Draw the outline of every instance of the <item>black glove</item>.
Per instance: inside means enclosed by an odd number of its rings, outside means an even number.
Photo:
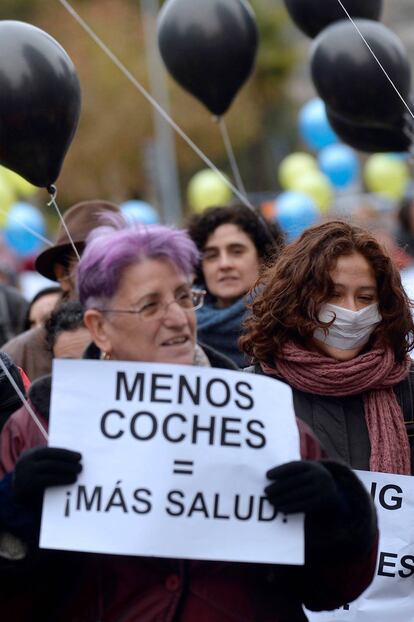
[[[347,505],[338,492],[334,479],[329,471],[325,469],[322,463],[315,461],[294,461],[274,468],[268,471],[266,475],[268,479],[273,480],[264,491],[270,503],[279,511],[287,514],[303,512],[307,515],[330,514],[344,511]]]
[[[15,502],[22,507],[33,509],[41,505],[44,491],[47,487],[73,484],[82,469],[80,453],[65,449],[46,447],[37,447],[25,451],[17,461],[14,472],[12,487]]]

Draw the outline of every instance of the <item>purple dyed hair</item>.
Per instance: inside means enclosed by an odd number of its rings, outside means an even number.
[[[167,259],[176,267],[178,271],[190,277],[193,273],[199,260],[199,253],[194,243],[185,231],[159,225],[144,226],[137,224],[128,224],[121,215],[110,215],[110,226],[105,226],[94,229],[88,237],[85,249],[78,266],[78,285],[79,299],[84,308],[99,308],[112,298],[117,289],[124,269],[145,259],[154,259],[163,258]],[[107,223],[109,215],[104,215]]]

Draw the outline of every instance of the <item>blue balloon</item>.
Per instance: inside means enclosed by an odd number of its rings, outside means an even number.
[[[324,102],[318,98],[314,98],[305,104],[301,109],[299,113],[299,130],[302,138],[308,146],[316,150],[321,149],[338,141],[338,137],[330,126],[327,116]]]
[[[159,224],[159,217],[157,211],[149,204],[143,201],[137,200],[129,200],[120,205],[120,209],[126,220],[130,223],[141,223],[146,225]]]
[[[288,191],[279,195],[275,202],[275,219],[286,234],[289,242],[297,237],[307,228],[318,222],[320,218],[320,213],[313,200],[307,195],[303,193],[294,191]]]
[[[35,235],[45,236],[46,230],[45,220],[41,212],[35,207],[28,203],[18,202],[11,207],[8,213],[4,231],[4,238],[9,247],[18,255],[23,258],[36,254],[43,246],[43,241]]]
[[[334,187],[339,188],[344,188],[356,181],[359,175],[360,166],[358,157],[354,150],[346,145],[338,143],[327,147],[320,151],[318,158],[320,168],[324,174],[328,177]]]

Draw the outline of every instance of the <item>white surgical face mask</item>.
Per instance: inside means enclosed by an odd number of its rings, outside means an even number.
[[[330,346],[343,350],[350,350],[365,345],[368,341],[370,336],[378,324],[381,322],[382,318],[379,312],[377,303],[372,304],[358,311],[354,311],[328,303],[321,307],[318,318],[321,322],[329,322],[334,319],[333,323],[327,330],[327,335],[324,330],[319,328],[314,331],[313,337],[318,340]]]

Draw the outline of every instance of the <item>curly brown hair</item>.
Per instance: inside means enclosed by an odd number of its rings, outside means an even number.
[[[299,238],[284,249],[274,264],[265,270],[256,285],[257,294],[251,306],[251,314],[244,324],[244,333],[239,342],[240,347],[255,361],[272,362],[287,341],[292,340],[306,345],[316,328],[327,328],[317,318],[322,304],[332,296],[334,286],[329,274],[334,268],[339,257],[357,252],[363,256],[373,268],[377,284],[379,305],[382,321],[371,336],[370,344],[375,339],[377,343],[388,346],[393,350],[396,360],[401,362],[414,345],[414,327],[411,311],[411,304],[402,286],[399,273],[388,254],[371,234],[361,228],[342,221],[334,220],[309,228]]]

